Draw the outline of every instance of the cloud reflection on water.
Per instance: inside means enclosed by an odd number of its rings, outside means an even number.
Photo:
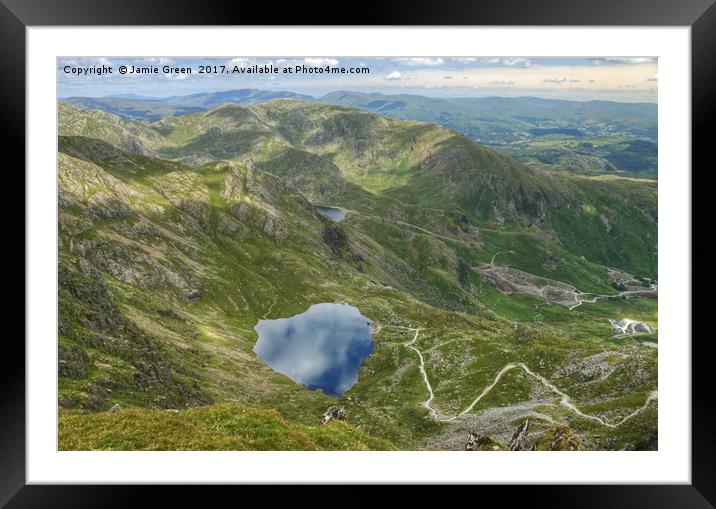
[[[307,311],[289,318],[273,320],[261,320],[255,327],[259,337],[253,351],[274,370],[286,375],[295,381],[311,389],[321,388],[325,393],[332,395],[341,395],[357,381],[359,368],[365,357],[373,351],[372,328],[368,319],[362,315],[357,308],[344,304],[323,303],[311,306]]]

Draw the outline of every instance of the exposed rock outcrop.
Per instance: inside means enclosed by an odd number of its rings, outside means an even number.
[[[527,419],[515,431],[508,445],[508,449],[511,451],[528,450],[534,450],[535,445],[528,435],[529,429],[529,419]]]
[[[60,346],[58,350],[58,370],[59,376],[70,378],[83,378],[87,375],[87,370],[90,360],[89,356],[85,349],[77,345],[73,345],[69,347]]]

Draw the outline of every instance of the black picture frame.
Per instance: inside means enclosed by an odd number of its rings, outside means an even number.
[[[0,0],[0,59],[3,154],[15,165],[5,164],[3,175],[8,190],[1,201],[5,234],[0,249],[6,286],[5,323],[18,322],[25,305],[25,224],[19,220],[19,211],[24,209],[24,191],[25,135],[25,106],[26,26],[186,25],[249,25],[316,24],[316,11],[304,4],[237,3],[224,6],[213,1],[164,0],[140,3],[128,0]],[[425,1],[361,2],[354,11],[319,9],[325,12],[345,12],[325,24],[390,25],[691,26],[692,61],[692,165],[713,166],[710,129],[716,102],[716,60],[711,53],[716,49],[716,5],[713,0],[548,0],[535,1],[507,0],[425,2]],[[534,486],[509,488],[515,502],[522,497],[537,505],[548,501],[551,507],[714,507],[716,503],[716,434],[713,430],[714,388],[709,351],[710,334],[693,335],[692,348],[692,485],[586,486]],[[51,486],[25,485],[25,353],[23,324],[15,334],[4,334],[0,367],[0,505],[11,507],[65,507],[125,507],[146,499],[148,488],[121,486]],[[699,265],[699,276],[691,289],[706,288],[715,273],[716,243],[709,227],[710,186],[694,186],[692,173],[693,232],[701,232],[698,247],[691,246],[693,266]],[[707,299],[699,300],[692,296],[692,317],[709,316]],[[371,496],[351,495],[350,505],[370,503]],[[183,489],[173,493],[182,497]]]

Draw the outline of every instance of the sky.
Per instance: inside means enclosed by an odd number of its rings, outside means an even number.
[[[62,98],[76,96],[97,97],[129,94],[152,97],[161,97],[246,88],[287,91],[309,95],[317,98],[329,92],[340,90],[394,94],[404,93],[439,97],[529,96],[577,100],[610,100],[626,102],[657,102],[657,59],[650,57],[590,57],[586,58],[482,57],[364,57],[294,57],[282,58],[220,57],[211,58],[163,57],[124,58],[120,57],[67,57],[58,59],[58,95]],[[362,69],[361,73],[340,74],[312,73],[307,70],[333,68]],[[160,72],[144,74],[119,74],[122,65],[154,69]],[[241,69],[252,69],[254,65],[274,67],[278,71],[261,74],[241,72]],[[223,73],[200,74],[198,68],[202,66],[224,66]],[[93,72],[100,66],[110,67],[114,72],[100,75]],[[175,68],[191,68],[192,73],[182,72]],[[164,72],[163,66],[170,66],[169,72]]]

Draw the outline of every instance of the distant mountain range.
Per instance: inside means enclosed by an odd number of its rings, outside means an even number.
[[[163,98],[146,97],[133,94],[127,94],[95,98],[89,97],[71,97],[64,100],[68,103],[88,109],[96,109],[117,115],[124,118],[154,121],[169,116],[178,116],[206,110],[221,104],[254,104],[280,98],[290,98],[300,100],[314,100],[311,96],[284,91],[269,91],[254,89],[235,90],[194,94],[182,96],[174,96]]]
[[[523,123],[526,126],[547,120],[567,122],[588,133],[594,133],[598,128],[593,122],[608,122],[621,127],[632,134],[647,137],[655,137],[657,105],[649,103],[624,103],[608,101],[575,101],[526,97],[429,98],[417,95],[388,95],[377,93],[364,93],[337,91],[323,96],[319,101],[370,110],[383,115],[432,122],[441,117],[444,121],[450,118],[473,119],[489,122],[508,119]]]
[[[624,103],[608,101],[575,101],[525,97],[436,98],[406,94],[394,95],[341,91],[332,92],[318,98],[286,91],[271,91],[256,89],[239,89],[159,98],[128,94],[99,97],[70,97],[62,100],[68,103],[87,108],[98,109],[127,118],[154,120],[170,115],[176,116],[209,109],[220,104],[256,104],[274,99],[287,98],[306,101],[313,101],[358,108],[397,118],[430,122],[459,118],[493,122],[497,120],[511,119],[528,125],[545,120],[562,121],[577,125],[585,133],[595,132],[599,129],[592,122],[608,122],[621,127],[631,134],[656,139],[657,104],[647,103]]]
[[[330,93],[318,98],[286,91],[268,91],[254,88],[159,98],[145,97],[129,94],[99,98],[73,97],[64,100],[68,103],[88,109],[97,109],[128,119],[155,121],[172,116],[180,116],[207,110],[222,104],[257,104],[272,100],[285,98],[309,102],[319,102],[356,108],[399,119],[436,123],[465,134],[472,139],[493,148],[527,164],[590,173],[622,171],[652,176],[657,175],[657,105],[648,103],[622,103],[607,101],[571,101],[528,97],[434,98],[408,94],[394,95],[340,91]]]

